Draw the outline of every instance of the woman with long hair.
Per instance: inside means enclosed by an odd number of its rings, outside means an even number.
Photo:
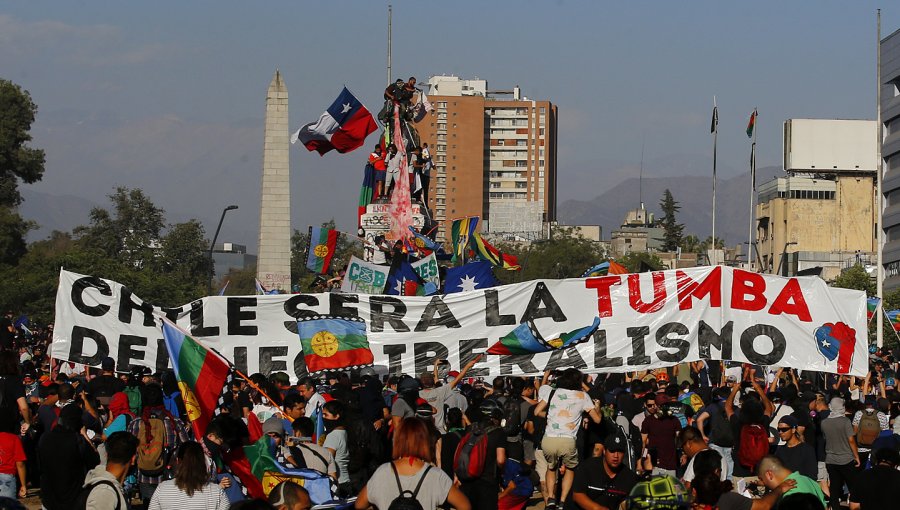
[[[189,441],[182,444],[176,452],[177,464],[174,473],[174,479],[160,483],[153,495],[147,508],[151,510],[177,509],[182,510],[223,510],[228,509],[230,505],[229,500],[220,486],[209,481],[209,474],[203,450],[199,442]]]
[[[424,510],[434,510],[445,503],[458,510],[471,510],[471,505],[465,495],[453,484],[453,480],[440,469],[433,465],[435,460],[430,447],[430,434],[428,426],[419,418],[411,417],[402,419],[394,435],[392,461],[381,465],[372,476],[367,484],[360,492],[355,504],[357,510],[368,509],[371,505],[381,509],[389,508],[392,501],[406,491],[408,496],[412,493]]]

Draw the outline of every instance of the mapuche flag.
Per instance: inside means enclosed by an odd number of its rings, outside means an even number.
[[[183,399],[188,419],[191,423],[196,438],[200,440],[205,436],[207,426],[216,413],[223,390],[228,390],[226,383],[231,373],[230,364],[215,353],[207,349],[164,318],[162,329],[165,344],[169,354]]]
[[[374,360],[367,338],[365,322],[361,319],[348,317],[316,316],[298,320],[298,331],[304,355],[304,360],[310,375],[328,371],[336,371],[372,365]]]
[[[307,256],[306,267],[311,271],[318,274],[327,274],[331,261],[335,253],[339,232],[336,230],[309,226],[309,243],[307,251]]]
[[[316,151],[323,155],[332,150],[336,150],[340,153],[350,152],[362,146],[366,137],[377,129],[377,124],[373,116],[367,109],[345,86],[340,94],[316,122],[310,123],[305,125],[292,135],[291,140],[292,144],[300,140],[309,151]]]
[[[867,298],[867,321],[871,321],[875,314],[877,310],[881,300],[877,297]]]
[[[487,350],[488,354],[510,355],[531,354],[563,349],[576,345],[585,341],[599,328],[600,318],[596,317],[591,325],[559,335],[549,340],[545,340],[537,330],[533,321],[527,321],[516,328]]]

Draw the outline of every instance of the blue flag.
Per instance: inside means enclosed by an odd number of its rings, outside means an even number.
[[[397,268],[388,274],[387,283],[385,287],[385,293],[391,295],[417,295],[417,290],[421,280],[409,262],[402,262]]]
[[[497,285],[490,262],[484,261],[478,261],[465,264],[459,267],[448,268],[445,281],[445,294],[488,288],[493,287]]]

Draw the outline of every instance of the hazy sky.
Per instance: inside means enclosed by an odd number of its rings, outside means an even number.
[[[591,1],[393,1],[394,77],[446,74],[487,79],[491,88],[521,87],[524,95],[559,105],[559,200],[591,198],[635,172],[645,145],[645,175],[705,174],[710,171],[711,140],[709,126],[713,95],[717,96],[720,111],[719,168],[726,177],[746,170],[750,144],[744,132],[751,109],[759,107],[759,166],[781,164],[781,123],[788,118],[875,118],[875,1],[755,1],[751,2]],[[27,88],[40,108],[33,143],[48,152],[45,179],[31,188],[42,193],[79,196],[102,204],[115,185],[143,188],[174,222],[194,217],[204,221],[210,236],[223,206],[233,203],[241,207],[226,219],[220,239],[255,246],[258,221],[265,91],[277,67],[289,88],[291,126],[314,121],[346,85],[372,110],[378,110],[385,81],[387,4],[375,1],[231,1],[154,2],[82,1],[0,2],[0,75]],[[356,205],[366,153],[316,155],[296,146],[291,153],[293,226],[300,229],[334,217],[345,230],[354,230]],[[883,11],[883,36],[900,28],[900,6]]]

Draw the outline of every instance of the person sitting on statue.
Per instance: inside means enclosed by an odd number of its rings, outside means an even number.
[[[384,91],[384,97],[385,103],[378,115],[378,119],[381,123],[386,125],[389,124],[393,110],[394,105],[399,103],[398,94],[402,92],[405,85],[402,79],[398,79],[393,83],[389,84]]]
[[[412,120],[412,113],[411,102],[417,89],[416,88],[416,77],[410,77],[407,82],[402,85],[395,95],[396,99],[400,106],[400,116],[405,120]]]
[[[411,171],[410,176],[410,189],[414,190],[411,197],[415,200],[420,200],[423,192],[423,184],[424,180],[422,179],[424,162],[419,148],[415,148],[411,150],[410,163],[410,167]]]

